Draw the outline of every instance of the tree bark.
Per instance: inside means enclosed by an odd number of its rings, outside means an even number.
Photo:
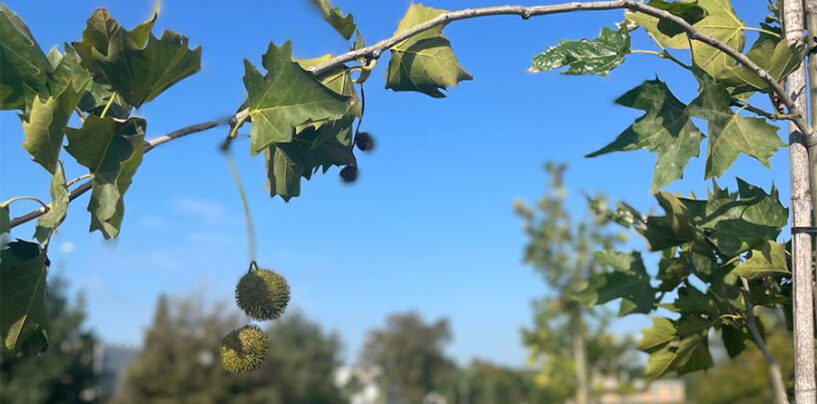
[[[799,404],[815,404],[815,382],[813,312],[813,291],[811,237],[809,233],[792,230],[793,309],[794,327],[795,402]],[[789,124],[790,136],[791,194],[792,228],[810,227],[812,220],[811,203],[809,158],[804,134],[796,126]],[[803,0],[783,0],[783,17],[787,43],[791,46],[803,42],[804,18]],[[787,78],[787,90],[800,111],[805,111],[807,106],[806,83],[806,67],[802,65]]]

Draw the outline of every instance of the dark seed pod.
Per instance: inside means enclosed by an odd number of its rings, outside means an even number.
[[[369,151],[373,150],[375,146],[375,142],[373,138],[369,132],[359,132],[355,138],[355,143],[358,148],[362,151]]]
[[[251,318],[262,321],[276,319],[284,313],[290,298],[290,289],[286,279],[274,271],[263,269],[256,269],[244,274],[236,286],[236,301],[238,306]]]
[[[259,367],[266,357],[268,348],[268,339],[266,334],[258,327],[254,325],[248,325],[233,331],[222,339],[222,343],[220,349],[220,355],[222,364],[226,370],[235,373],[245,373],[254,371]]]
[[[345,183],[351,183],[357,180],[358,174],[358,170],[356,166],[349,165],[344,167],[340,172],[340,176]]]

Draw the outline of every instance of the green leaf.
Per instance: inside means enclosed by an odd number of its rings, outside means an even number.
[[[8,244],[0,253],[0,331],[4,350],[14,353],[23,345],[28,338],[47,329],[48,320],[46,302],[46,257],[39,244],[18,240]]]
[[[707,334],[712,322],[695,317],[682,317],[677,321],[661,318],[653,318],[653,326],[642,331],[643,336],[637,345],[639,349],[650,354],[645,371],[645,378],[654,379],[673,371],[682,374],[713,367],[713,361],[709,350]]]
[[[448,39],[442,35],[442,27],[438,26],[421,32],[391,47],[391,57],[388,68],[386,88],[396,91],[414,91],[421,92],[436,98],[446,97],[440,90],[455,85],[464,80],[471,80],[472,76],[461,67],[454,54]],[[434,18],[446,12],[418,4],[412,4],[395,31],[395,35]]]
[[[121,96],[114,92],[114,89],[102,79],[90,82],[77,107],[84,112],[100,115],[110,101],[111,97],[115,98],[108,110],[106,116],[122,119],[126,119],[130,113],[131,106],[127,104]]]
[[[737,158],[739,153],[743,153],[756,159],[766,167],[770,167],[769,158],[781,147],[787,146],[777,134],[778,127],[768,124],[765,119],[744,117],[740,115],[740,110],[734,112],[731,108],[731,97],[726,87],[715,82],[710,78],[705,76],[700,79],[701,86],[698,97],[691,102],[687,109],[688,114],[708,120],[708,147],[706,163],[706,178],[719,177],[732,165]]]
[[[171,31],[164,31],[158,40],[151,32],[157,14],[148,21],[129,31],[124,29],[105,9],[97,9],[90,18],[83,33],[83,41],[74,43],[75,48],[82,58],[82,65],[92,71],[101,73],[120,96],[129,104],[138,107],[156,97],[172,85],[200,70],[201,48],[188,49],[188,38]]]
[[[745,343],[747,337],[746,333],[742,329],[728,325],[723,325],[721,329],[723,343],[730,358],[734,358],[744,351],[746,346]]]
[[[253,154],[263,151],[273,144],[291,142],[295,127],[310,122],[338,119],[346,114],[354,100],[338,94],[318,81],[313,74],[305,70],[291,59],[291,43],[287,42],[279,48],[271,43],[261,62],[268,72],[266,79],[250,62],[245,60],[245,71],[244,82],[248,92],[248,103],[249,113],[252,120],[251,133],[251,150]]]
[[[21,116],[25,140],[22,145],[33,157],[33,159],[53,174],[57,169],[59,153],[61,148],[66,126],[79,100],[86,82],[78,83],[79,91],[69,82],[62,93],[54,95],[43,100],[39,96],[35,96],[28,116]]]
[[[664,82],[656,78],[645,82],[618,98],[615,102],[621,105],[646,111],[636,122],[619,135],[614,141],[598,151],[591,153],[586,157],[594,157],[611,152],[645,149],[658,154],[652,184],[652,193],[683,176],[683,170],[690,158],[698,156],[700,145],[703,135],[692,122],[685,105],[672,94]]]
[[[48,74],[51,70],[51,66],[47,58],[22,19],[4,4],[0,4],[0,57],[0,100],[0,110],[25,109],[25,92],[27,87],[36,92],[47,91]]]
[[[332,3],[328,0],[312,0],[313,4],[318,7],[324,19],[341,35],[348,41],[357,29],[352,14],[347,14],[344,18],[342,11],[339,7],[333,7]]]
[[[92,193],[88,208],[91,213],[91,223],[90,230],[100,230],[105,238],[109,239],[117,236],[124,214],[123,198],[142,159],[144,136],[146,125],[145,119],[131,118],[122,122],[109,117],[101,118],[94,115],[89,115],[80,129],[69,128],[67,133],[69,144],[66,149],[79,163],[88,168],[93,176],[92,185]]]
[[[605,76],[614,68],[621,64],[630,52],[630,41],[629,28],[623,23],[616,31],[606,27],[602,28],[598,37],[591,40],[586,39],[578,40],[564,40],[533,58],[532,64],[529,70],[535,72],[547,71],[563,66],[569,66],[562,74],[587,75],[598,75]]]
[[[650,1],[649,5],[657,5],[672,12],[667,5],[676,4],[676,8],[683,9],[682,18],[694,17],[689,21],[696,30],[702,34],[713,37],[741,52],[745,44],[745,38],[742,31],[745,26],[735,13],[729,0],[700,0],[695,3],[689,2],[668,3],[657,1]],[[687,49],[690,42],[682,31],[670,28],[671,23],[665,23],[661,26],[658,18],[635,12],[627,12],[625,17],[643,27],[664,46],[672,48]],[[714,77],[719,78],[725,75],[738,64],[733,59],[724,53],[700,41],[692,41],[692,51],[695,64]],[[701,7],[707,14],[702,18],[696,21],[700,14],[692,11],[691,7]]]
[[[784,244],[767,240],[761,249],[754,249],[750,251],[750,255],[746,261],[739,264],[725,276],[724,282],[728,284],[735,284],[739,277],[744,277],[750,280],[772,275],[781,275],[786,276],[791,275],[788,264],[788,255]]]
[[[46,243],[50,237],[52,233],[60,224],[64,220],[69,202],[69,192],[67,188],[63,167],[60,162],[52,177],[50,188],[51,200],[50,209],[38,219],[34,237],[41,243]]]
[[[8,205],[4,204],[0,204],[0,247],[4,246],[5,244],[3,239],[5,234],[9,233],[11,228],[10,223],[10,214]]]
[[[761,32],[758,38],[746,55],[750,59],[769,74],[774,80],[779,81],[788,76],[792,71],[796,70],[805,58],[807,49],[801,44],[795,47],[789,47],[783,38]],[[737,88],[734,92],[762,91],[771,92],[768,83],[760,78],[752,70],[742,66],[731,66],[719,79],[724,85]]]
[[[655,298],[655,290],[650,284],[650,278],[645,269],[640,253],[634,252],[628,254],[609,251],[611,252],[598,252],[593,256],[597,262],[609,265],[615,270],[592,275],[586,288],[575,297],[585,305],[603,304],[616,299],[622,298],[619,316],[635,313],[648,313],[654,308]]]
[[[269,147],[265,152],[270,192],[272,197],[279,195],[286,201],[300,194],[300,181],[301,177],[309,179],[317,169],[322,168],[324,172],[331,166],[357,165],[352,149],[352,116],[338,121],[333,121],[322,125],[319,129],[309,126],[300,131],[294,138],[292,142],[286,143],[278,143]]]
[[[689,210],[688,205],[684,199],[677,197],[665,192],[661,192],[655,195],[659,205],[666,211],[666,216],[650,216],[647,218],[646,227],[642,234],[648,241],[650,250],[655,251],[677,246],[701,239],[701,235],[700,231],[696,226],[693,215]]]
[[[653,37],[664,46],[674,48],[685,49],[689,47],[689,42],[683,30],[674,23],[662,20],[642,13],[626,11],[625,14],[626,19],[633,22],[642,27]],[[662,0],[650,0],[647,5],[670,12],[672,14],[682,18],[693,26],[704,18],[708,14],[706,10],[698,5],[699,1],[695,0],[669,2]]]
[[[325,86],[340,95],[348,97],[354,101],[349,113],[355,116],[362,117],[362,103],[358,102],[357,94],[354,86],[354,82],[347,67],[342,65],[328,70],[318,76],[318,80]],[[296,60],[296,62],[304,69],[308,69],[331,60],[334,56],[330,54],[325,55],[317,58]]]
[[[775,240],[787,222],[788,211],[780,202],[777,189],[773,186],[769,193],[738,178],[738,192],[729,194],[726,190],[720,192],[716,187],[716,192],[710,196],[706,203],[706,217],[697,220],[698,225],[707,232],[712,234],[707,236],[717,247],[724,254],[731,257],[752,249],[760,249],[770,240]]]
[[[659,270],[656,278],[661,282],[658,287],[659,291],[667,292],[675,289],[688,275],[688,267],[682,259],[664,256],[661,259],[659,263]]]

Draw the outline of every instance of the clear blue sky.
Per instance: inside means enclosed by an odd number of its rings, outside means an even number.
[[[599,190],[646,210],[655,205],[649,192],[654,156],[646,152],[620,153],[587,160],[582,156],[608,143],[641,112],[613,105],[612,99],[658,73],[684,102],[694,97],[695,82],[673,65],[649,55],[633,55],[607,78],[526,73],[532,56],[563,38],[589,37],[622,18],[621,10],[534,18],[526,22],[516,17],[495,17],[456,23],[445,30],[461,63],[476,78],[448,91],[449,98],[437,100],[418,93],[394,93],[384,89],[386,57],[366,85],[367,104],[364,128],[376,135],[377,150],[370,154],[359,153],[361,176],[353,186],[341,185],[335,169],[302,185],[303,196],[286,203],[266,193],[263,157],[250,158],[246,139],[235,147],[259,235],[259,262],[284,274],[292,285],[292,305],[343,336],[347,359],[354,359],[367,330],[381,324],[388,313],[415,309],[427,318],[450,317],[455,339],[448,352],[463,362],[477,356],[512,365],[523,365],[525,356],[517,330],[530,322],[530,300],[547,291],[533,270],[520,264],[525,239],[510,206],[517,196],[530,201],[542,194],[545,178],[541,165],[546,160],[567,161],[572,167],[566,178],[571,190],[570,208],[579,214],[584,209],[579,190]],[[236,280],[247,268],[246,238],[240,202],[223,158],[215,149],[226,133],[221,128],[169,143],[147,155],[125,198],[126,214],[120,238],[106,243],[99,233],[88,233],[87,195],[70,205],[67,221],[56,236],[52,260],[75,288],[86,291],[90,325],[107,341],[139,345],[159,294],[186,295],[200,289],[211,301],[230,301]],[[345,51],[345,44],[303,0],[260,1],[254,0],[213,1],[165,0],[156,27],[181,32],[203,48],[201,72],[181,82],[136,113],[148,118],[148,137],[234,112],[244,97],[242,58],[257,64],[269,41],[293,40],[294,56],[304,58]],[[153,0],[60,2],[40,0],[11,0],[8,5],[25,19],[43,49],[80,38],[85,21],[96,7],[107,7],[128,29],[150,16]],[[24,136],[14,111],[0,113],[0,200],[21,194],[47,198],[48,176],[19,145]],[[339,0],[335,4],[352,13],[369,43],[390,36],[410,1]],[[773,171],[743,156],[720,182],[734,187],[735,174],[766,188],[774,181],[788,197],[788,153],[783,149],[772,158]],[[705,195],[702,158],[689,164],[684,179],[667,189]],[[735,0],[740,16],[753,24],[765,15],[765,2]],[[495,1],[436,0],[426,5],[449,9],[500,4]],[[648,320],[634,316],[616,326],[637,332]],[[32,225],[15,229],[14,236],[31,239]],[[12,217],[33,208],[20,201],[13,206]],[[75,164],[67,164],[69,178],[86,172]],[[634,47],[651,48],[640,33]]]

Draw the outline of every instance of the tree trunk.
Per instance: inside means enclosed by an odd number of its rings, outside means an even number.
[[[812,206],[812,221],[813,225],[817,225],[817,138],[812,137],[811,139],[806,139],[808,144],[809,164],[811,169],[810,178],[810,186]],[[811,123],[813,128],[817,129],[817,55],[810,52],[808,60],[808,73],[810,92],[810,101]],[[808,49],[812,50],[817,48],[817,14],[817,0],[806,0],[805,4],[806,10],[807,34],[807,39]]]
[[[809,233],[792,231],[793,308],[794,330],[795,400],[797,404],[815,404],[813,305],[812,263],[811,238]],[[807,148],[803,134],[790,122],[789,127],[790,137],[792,228],[811,227],[811,216],[810,173]],[[783,0],[783,17],[787,42],[790,46],[803,41],[804,17],[803,0]],[[787,90],[801,111],[807,111],[806,76],[806,67],[802,65],[787,78]]]
[[[580,307],[576,312],[573,322],[574,326],[572,336],[573,348],[577,385],[575,400],[575,404],[588,404],[589,397],[588,388],[587,362],[585,348],[584,324],[581,315]]]

